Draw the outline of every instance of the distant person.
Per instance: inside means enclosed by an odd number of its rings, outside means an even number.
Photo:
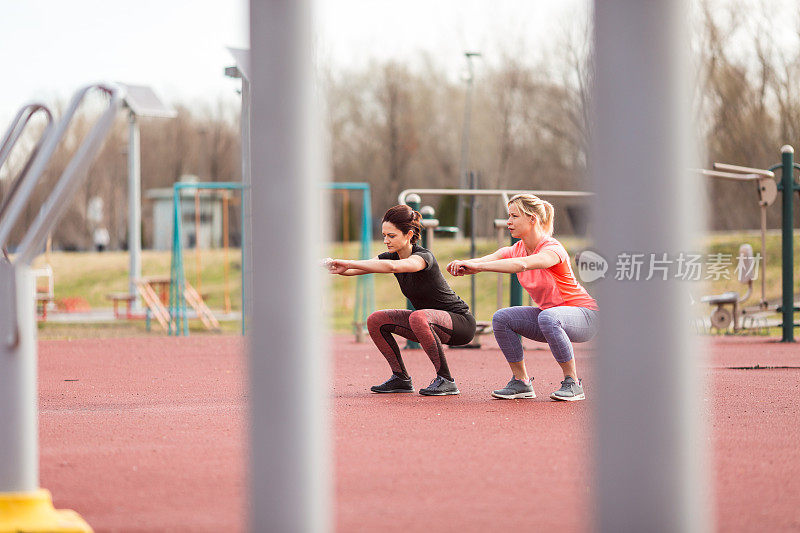
[[[585,342],[594,337],[598,330],[598,304],[577,281],[572,270],[567,252],[560,242],[552,237],[554,210],[551,204],[531,194],[518,194],[508,201],[508,225],[512,237],[521,239],[512,246],[502,248],[489,255],[477,259],[452,261],[446,268],[452,275],[458,276],[483,272],[516,273],[519,280],[538,307],[518,306],[498,310],[493,317],[492,324],[495,337],[513,373],[512,378],[504,388],[492,392],[492,396],[503,399],[524,398],[535,398],[535,393],[523,359],[523,349],[519,335],[548,344],[564,375],[561,388],[550,395],[553,400],[567,401],[584,400],[585,394],[575,363],[572,342]]]
[[[96,252],[102,252],[106,250],[110,242],[110,238],[108,230],[104,227],[101,227],[94,230],[93,235],[93,239]]]
[[[436,376],[428,387],[418,390],[421,395],[438,396],[460,394],[445,358],[443,345],[467,345],[475,335],[476,322],[466,303],[454,293],[445,280],[432,253],[416,244],[421,234],[421,214],[406,205],[397,205],[387,210],[382,221],[382,232],[387,251],[370,260],[327,259],[326,263],[330,273],[349,276],[371,273],[393,273],[403,293],[417,310],[393,309],[377,311],[370,315],[367,322],[368,331],[374,343],[386,359],[393,373],[387,381],[370,389],[375,393],[409,393],[414,391],[411,378],[406,369],[394,334],[419,343],[434,365]]]

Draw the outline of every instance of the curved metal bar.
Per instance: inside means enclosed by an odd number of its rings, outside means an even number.
[[[4,164],[32,116],[41,111],[46,115],[47,124],[22,169],[12,183],[5,195],[0,206],[0,221],[4,218],[7,209],[26,177],[35,158],[45,140],[52,130],[53,122],[53,116],[50,110],[44,104],[33,102],[22,107],[9,128],[0,147],[0,168]],[[0,246],[4,248],[5,242],[0,242]]]
[[[97,154],[114,122],[115,116],[123,101],[124,91],[119,86],[108,84],[92,84],[76,92],[67,111],[52,134],[47,138],[30,171],[30,178],[25,181],[24,186],[35,185],[65,133],[72,119],[87,93],[95,89],[102,91],[109,96],[108,109],[103,113],[69,162],[48,198],[20,244],[17,263],[30,264],[44,244],[47,237],[68,207],[70,200],[85,177],[89,167]],[[10,212],[6,219],[0,220],[0,243],[7,237],[8,232],[24,206],[30,191],[26,195],[16,198],[11,207],[19,210]]]
[[[763,179],[767,174],[758,175],[753,173],[749,174],[738,174],[729,172],[725,172],[701,169],[697,171],[706,176],[734,181],[757,181]]]
[[[18,112],[12,122],[3,138],[3,142],[0,145],[0,168],[4,163],[33,115],[40,111],[44,112],[48,123],[48,127],[53,123],[53,117],[51,111],[43,104],[37,102],[33,102],[23,106]],[[44,131],[40,139],[40,143],[44,135],[47,130]]]
[[[755,174],[766,177],[775,178],[775,176],[773,172],[769,170],[760,169],[727,164],[721,163],[714,163],[713,167],[717,170],[729,171],[744,174]]]
[[[579,191],[563,191],[541,190],[514,190],[492,189],[405,189],[399,194],[398,199],[400,204],[404,204],[407,196],[412,193],[421,194],[443,195],[466,196],[499,196],[506,198],[510,195],[526,193],[547,197],[565,197],[569,198],[593,196],[594,193]]]

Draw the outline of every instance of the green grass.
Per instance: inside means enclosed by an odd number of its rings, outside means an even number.
[[[128,281],[129,255],[125,252],[83,253],[68,252],[50,253],[49,261],[54,273],[56,302],[65,298],[82,298],[93,308],[108,308],[112,305],[105,295],[115,292],[128,292]],[[186,279],[202,293],[207,304],[213,309],[223,309],[226,282],[224,276],[225,256],[223,250],[202,250],[200,254],[200,282],[197,277],[197,263],[195,252],[191,250],[183,255]],[[241,256],[239,250],[228,251],[228,286],[231,309],[237,312],[241,307]],[[142,251],[142,273],[143,277],[156,276],[169,276],[171,252]],[[34,264],[36,268],[45,263],[45,256],[40,256]]]
[[[100,253],[51,253],[49,262],[54,271],[56,300],[79,297],[83,299],[93,308],[110,308],[111,304],[105,294],[127,290],[128,256],[125,252]],[[352,328],[357,277],[326,276],[325,298],[315,298],[314,303],[324,302],[326,321],[333,332],[349,332]],[[476,285],[475,311],[477,320],[489,320],[497,307],[497,274],[485,274],[455,278],[445,273],[447,282],[471,306],[470,283],[474,278]],[[40,338],[60,338],[92,336],[145,335],[143,322],[118,321],[112,324],[98,325],[65,325],[48,322],[40,325]],[[222,250],[202,250],[201,254],[200,289],[211,309],[222,310],[224,303],[224,272],[225,258]],[[736,256],[740,243],[749,242],[757,254],[760,250],[760,234],[756,232],[743,232],[734,234],[717,234],[706,237],[704,254],[722,253]],[[781,249],[780,234],[774,233],[767,237],[767,277],[766,298],[770,301],[779,300],[781,292]],[[393,275],[374,275],[376,309],[405,308],[406,304]],[[432,247],[442,270],[450,260],[470,257],[469,242],[438,238]],[[716,294],[731,290],[743,293],[744,287],[736,281],[732,267],[730,280],[687,282],[687,290],[697,298],[705,294]],[[230,303],[233,311],[240,310],[241,287],[240,250],[230,250],[228,254]],[[143,276],[168,276],[170,269],[170,252],[143,251],[142,262]],[[326,255],[342,258],[358,258],[359,243],[337,243],[330,246]],[[184,262],[187,279],[197,286],[196,257],[193,250],[185,252]],[[487,239],[477,241],[476,256],[486,255],[500,247],[496,241]],[[588,245],[585,241],[567,238],[562,241],[571,256]],[[509,275],[501,277],[501,305],[508,305]],[[744,305],[755,305],[760,298],[760,281],[755,281],[751,298]],[[698,316],[709,316],[711,307],[698,303],[693,307]],[[223,325],[223,332],[238,333],[240,325],[236,322]],[[375,241],[372,247],[372,257],[384,250],[383,243]],[[800,271],[800,249],[794,255],[796,273]],[[205,331],[199,323],[189,323],[193,333]],[[607,258],[610,262],[608,276],[613,277],[614,270],[613,259]],[[151,334],[163,334],[155,323]],[[585,284],[590,293],[596,292],[594,285]],[[42,255],[34,266],[45,262]]]

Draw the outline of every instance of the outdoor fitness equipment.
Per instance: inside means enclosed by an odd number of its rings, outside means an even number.
[[[740,329],[740,316],[744,311],[738,306],[748,300],[752,293],[752,283],[755,272],[755,259],[751,244],[743,244],[739,247],[737,273],[737,278],[740,283],[747,285],[747,289],[744,295],[731,291],[718,295],[703,296],[700,301],[712,305],[717,305],[711,316],[711,325],[720,331],[724,331],[733,323],[734,334]],[[732,311],[727,310],[726,305],[731,305]],[[762,299],[762,304],[766,303]]]
[[[75,93],[63,117],[54,128],[48,126],[18,180],[19,185],[0,217],[0,242],[6,242],[12,228],[27,205],[29,196],[65,134],[82,101],[89,92],[98,91],[108,97],[108,106],[76,151],[20,243],[13,263],[0,262],[0,414],[0,510],[0,529],[15,531],[36,529],[44,531],[91,531],[90,527],[73,511],[55,511],[48,491],[39,488],[36,366],[37,362],[36,330],[33,299],[34,283],[30,265],[42,249],[49,234],[64,214],[110,130],[125,93],[120,87],[108,84],[88,85]],[[34,103],[29,111],[22,110],[15,121],[24,121],[43,106]],[[6,148],[10,140],[19,138],[19,129],[13,124],[1,147]]]
[[[372,227],[370,187],[368,183],[350,182],[337,182],[324,184],[325,188],[332,190],[347,191],[362,191],[361,223],[360,234],[360,259],[366,260],[371,258]],[[362,342],[365,337],[367,318],[375,309],[374,292],[374,279],[373,274],[357,275],[356,298],[354,309],[353,328],[356,342]]]
[[[22,107],[12,121],[0,145],[0,168],[2,168],[32,117],[38,113],[43,115],[46,120],[45,126],[40,133],[39,138],[30,152],[27,159],[15,179],[12,179],[0,206],[0,221],[4,217],[9,205],[22,184],[32,162],[46,137],[52,128],[53,118],[51,111],[42,103],[32,103]],[[47,253],[48,262],[42,268],[32,271],[34,276],[34,296],[36,300],[37,315],[46,320],[48,308],[54,300],[54,280]],[[0,249],[2,249],[2,258],[10,262],[7,250],[7,235],[0,243]],[[47,277],[46,291],[39,291],[38,277]],[[48,239],[48,253],[50,240]]]
[[[3,138],[3,142],[0,146],[0,169],[2,167],[20,138],[25,128],[33,116],[39,113],[43,115],[47,122],[21,171],[11,183],[3,199],[0,209],[0,220],[4,217],[9,206],[15,195],[20,188],[38,151],[52,128],[53,121],[52,112],[42,103],[32,103],[22,107],[16,115]],[[1,246],[5,246],[7,242],[1,242]],[[26,190],[27,194],[31,193]]]
[[[700,170],[702,174],[710,177],[738,181],[751,181],[756,183],[761,211],[762,251],[762,289],[761,308],[766,309],[767,305],[764,295],[765,288],[766,246],[765,242],[766,224],[766,208],[776,200],[778,191],[782,193],[782,294],[781,305],[774,310],[782,314],[782,335],[781,342],[795,342],[793,334],[794,322],[793,316],[796,306],[794,302],[793,241],[793,193],[800,190],[800,186],[794,181],[794,170],[800,168],[793,160],[794,149],[789,145],[784,145],[781,149],[782,158],[781,163],[774,165],[766,170],[718,163],[714,164],[714,170]],[[780,182],[776,184],[774,171],[780,168],[782,173]]]
[[[458,234],[458,228],[449,226],[439,226],[439,220],[434,218],[435,210],[432,206],[421,206],[421,200],[418,194],[410,194],[406,197],[407,205],[416,211],[420,212],[422,217],[421,221],[421,225],[424,230],[421,235],[421,246],[426,249],[431,250],[433,245],[434,235],[436,231],[453,235]],[[407,339],[404,349],[421,349],[420,343]],[[406,299],[407,310],[415,310],[410,301]],[[477,343],[472,347],[481,347]]]
[[[203,190],[244,190],[244,184],[232,182],[219,182],[197,183],[180,182],[173,185],[173,243],[171,259],[169,309],[169,324],[168,331],[169,335],[189,335],[186,300],[193,306],[206,327],[215,328],[219,327],[214,316],[205,304],[196,289],[191,286],[186,280],[183,262],[182,227],[181,192],[186,189]],[[244,281],[244,269],[242,269],[242,334],[245,335],[245,305],[246,289]],[[242,242],[245,243],[245,220],[242,216]],[[244,262],[244,246],[242,246],[242,262]],[[196,208],[198,196],[195,194]]]

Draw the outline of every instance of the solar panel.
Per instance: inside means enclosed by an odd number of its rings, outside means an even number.
[[[126,94],[124,99],[125,103],[137,117],[145,117],[173,118],[177,115],[176,111],[164,103],[154,92],[151,88],[147,86],[129,85],[120,83],[120,85],[125,88]]]
[[[249,80],[250,80],[249,74],[250,60],[250,53],[249,49],[243,49],[228,47],[228,50],[233,57],[242,76]]]

